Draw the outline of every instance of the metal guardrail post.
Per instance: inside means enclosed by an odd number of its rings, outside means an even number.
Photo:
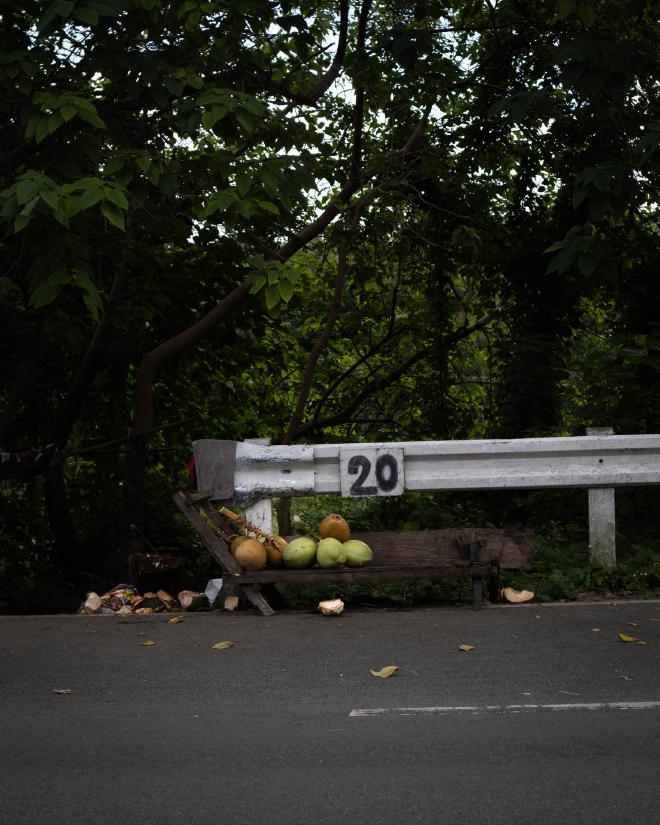
[[[598,489],[589,489],[588,494],[589,543],[590,560],[599,564],[610,568],[616,566],[615,496],[615,488],[602,488]],[[608,427],[600,428],[587,428],[587,436],[610,436],[614,434],[613,428]]]

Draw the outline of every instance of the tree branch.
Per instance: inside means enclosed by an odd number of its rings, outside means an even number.
[[[300,426],[293,436],[291,441],[295,441],[312,431],[318,431],[337,424],[346,423],[352,420],[352,415],[368,398],[394,383],[407,372],[417,363],[428,357],[435,350],[435,345],[431,345],[416,351],[386,375],[376,379],[369,384],[359,393],[340,412],[321,420],[313,420]],[[491,321],[491,316],[486,316],[471,326],[463,326],[446,336],[442,342],[442,346],[447,347],[470,336],[470,335],[486,326]]]
[[[327,71],[313,88],[305,94],[296,92],[290,89],[288,83],[271,84],[267,87],[269,92],[281,94],[290,101],[314,107],[320,98],[329,88],[338,76],[341,70],[345,55],[348,34],[349,0],[340,0],[340,18],[337,47],[333,61]]]

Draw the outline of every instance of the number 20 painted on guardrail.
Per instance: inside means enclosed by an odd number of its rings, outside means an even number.
[[[389,496],[402,494],[405,488],[403,448],[366,448],[358,452],[354,449],[340,449],[341,492],[344,497]]]

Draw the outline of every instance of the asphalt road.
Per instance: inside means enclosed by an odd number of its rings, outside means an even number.
[[[469,825],[650,824],[660,821],[660,601],[593,605],[514,606],[481,610],[444,608],[346,613],[336,618],[309,613],[283,613],[267,619],[250,613],[186,615],[184,623],[168,625],[165,617],[0,617],[0,822],[15,825],[93,825],[189,823],[193,825],[376,825],[380,823]],[[391,679],[374,678],[369,671],[393,664],[399,668]],[[618,641],[619,631],[645,640],[645,645]],[[232,640],[232,649],[212,650],[213,643]],[[462,643],[475,646],[469,653],[457,650]]]

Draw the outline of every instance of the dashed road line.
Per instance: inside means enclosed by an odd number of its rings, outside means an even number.
[[[349,712],[350,717],[384,716],[388,715],[405,716],[458,713],[463,714],[502,713],[519,713],[543,711],[576,711],[647,710],[660,708],[660,701],[613,701],[611,702],[572,703],[527,704],[456,706],[404,707],[382,708],[354,708]]]

